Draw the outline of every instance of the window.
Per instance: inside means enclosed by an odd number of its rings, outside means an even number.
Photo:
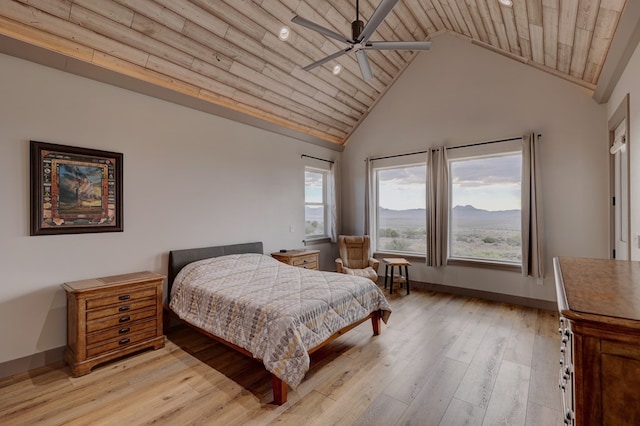
[[[450,169],[450,189],[449,256],[453,259],[463,259],[499,263],[520,264],[522,259],[521,226],[521,190],[522,156],[521,151],[454,159],[449,161]]]
[[[380,168],[374,170],[375,178],[377,206],[375,214],[375,250],[389,252],[412,253],[422,255],[426,255],[426,163]]]
[[[328,236],[327,226],[328,222],[327,217],[329,210],[327,199],[327,176],[328,172],[324,170],[305,168],[305,238],[320,238]]]

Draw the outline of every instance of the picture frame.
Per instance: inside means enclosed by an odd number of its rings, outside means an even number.
[[[123,154],[113,152],[34,141],[30,141],[31,211],[31,236],[44,235],[113,232],[123,232]]]

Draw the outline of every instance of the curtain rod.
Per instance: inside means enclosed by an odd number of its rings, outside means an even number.
[[[307,155],[302,153],[301,158],[305,158],[304,157],[313,159],[330,163],[330,164],[334,164],[334,161],[330,160],[328,160],[312,156]]]
[[[511,138],[480,142],[468,144],[456,146],[445,148],[448,150],[478,146],[489,144],[504,142],[513,141],[523,138],[521,137],[513,137]],[[419,151],[408,153],[379,157],[370,158],[369,161],[400,157],[412,155],[423,154],[429,152],[429,150],[422,150],[424,151]],[[435,148],[430,151],[438,151],[440,148]],[[538,134],[539,139],[543,135]]]

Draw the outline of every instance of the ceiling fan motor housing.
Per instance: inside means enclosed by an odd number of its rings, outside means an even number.
[[[360,35],[362,32],[364,28],[364,22],[361,20],[356,20],[352,22],[352,39],[355,43],[360,41]]]

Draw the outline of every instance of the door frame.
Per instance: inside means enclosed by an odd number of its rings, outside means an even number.
[[[627,158],[627,169],[629,173],[627,173],[627,216],[631,223],[630,177],[630,139],[630,132],[629,113],[630,97],[627,93],[608,122],[608,140],[607,154],[609,158],[609,178],[610,182],[609,189],[609,232],[610,236],[609,241],[609,257],[614,258],[613,254],[616,247],[615,234],[615,208],[613,204],[613,200],[615,195],[615,156],[610,154],[609,149],[614,142],[616,128],[625,120],[625,127]],[[631,224],[629,222],[627,239],[628,243],[628,248],[627,259],[631,259],[631,246],[637,244],[631,238]]]

